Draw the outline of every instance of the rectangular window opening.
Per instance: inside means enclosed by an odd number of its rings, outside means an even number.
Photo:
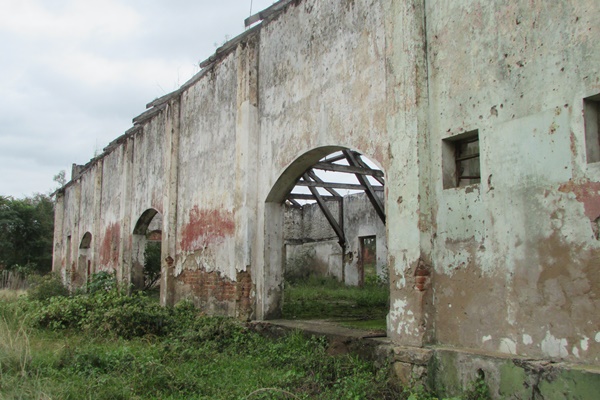
[[[584,115],[585,133],[586,153],[587,163],[593,163],[600,162],[600,131],[599,127],[600,123],[600,94],[583,99],[584,101]]]
[[[478,129],[448,138],[443,140],[443,153],[442,157],[443,179],[443,189],[461,187],[480,183],[480,161],[479,140]]]

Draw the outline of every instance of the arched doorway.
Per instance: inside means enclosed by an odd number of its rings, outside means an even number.
[[[90,232],[86,232],[83,236],[78,251],[77,268],[71,274],[71,283],[73,288],[82,287],[88,280],[92,273],[92,268],[90,256],[91,256],[91,246],[92,236]]]
[[[290,282],[316,278],[323,282],[337,282],[342,285],[356,289],[378,283],[382,289],[384,304],[380,313],[381,327],[385,331],[385,318],[389,309],[389,284],[387,266],[387,242],[385,224],[384,173],[376,164],[360,153],[346,148],[331,146],[316,149],[302,155],[285,170],[272,188],[265,204],[265,254],[264,283],[262,307],[262,318],[295,318],[290,313],[285,296],[290,296]],[[324,305],[322,317],[327,317],[328,305]],[[331,312],[342,312],[339,308]]]
[[[135,290],[142,290],[154,288],[159,284],[161,261],[162,221],[162,215],[156,209],[148,209],[139,218],[135,226],[132,237],[132,253],[131,268],[129,280]]]

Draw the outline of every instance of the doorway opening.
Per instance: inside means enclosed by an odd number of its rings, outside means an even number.
[[[359,275],[359,286],[363,287],[367,284],[377,283],[378,279],[380,279],[380,275],[377,270],[377,262],[376,255],[377,253],[376,236],[365,236],[363,237],[359,237],[359,246],[360,252],[358,265]]]
[[[325,320],[349,327],[386,332],[386,317],[389,311],[389,283],[387,268],[387,246],[384,202],[385,188],[384,173],[376,164],[360,153],[349,149],[328,147],[314,150],[302,156],[285,171],[275,185],[267,202],[265,220],[271,222],[265,230],[266,252],[265,285],[265,289],[270,288],[271,302],[266,318]],[[279,190],[279,195],[275,196],[273,190]]]
[[[83,236],[79,246],[78,255],[77,266],[71,274],[71,284],[73,288],[80,288],[84,286],[93,272],[90,258],[91,254],[91,244],[92,236],[90,232],[86,232]]]
[[[154,209],[148,209],[139,218],[134,229],[132,241],[132,254],[130,278],[130,282],[134,290],[142,290],[154,292],[158,298],[160,291],[161,256],[162,234],[162,214]]]

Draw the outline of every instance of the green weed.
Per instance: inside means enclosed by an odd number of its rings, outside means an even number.
[[[287,319],[329,319],[341,322],[350,327],[386,330],[385,322],[389,307],[389,290],[387,285],[378,283],[367,284],[363,287],[347,286],[333,278],[313,276],[293,283],[286,282],[284,294],[283,317]]]
[[[140,294],[128,296],[113,290],[86,295],[81,294],[69,297],[53,297],[47,302],[24,300],[0,301],[0,315],[18,316],[4,322],[2,332],[3,346],[18,342],[17,351],[0,349],[0,355],[12,354],[10,367],[3,361],[0,377],[0,398],[121,399],[139,398],[190,399],[313,399],[374,399],[397,398],[387,380],[387,374],[382,374],[371,364],[351,356],[327,356],[327,340],[323,338],[307,338],[297,332],[276,340],[268,339],[247,328],[243,323],[231,318],[203,316],[191,303],[182,303],[172,308],[152,308],[155,303]]]

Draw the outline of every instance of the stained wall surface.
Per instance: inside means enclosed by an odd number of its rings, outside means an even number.
[[[596,1],[530,2],[429,1],[427,7],[428,58],[430,97],[429,128],[434,172],[441,169],[443,139],[474,129],[479,131],[481,158],[481,184],[461,188],[444,189],[434,173],[431,177],[433,223],[437,234],[434,240],[435,321],[437,342],[512,354],[597,363],[600,349],[600,319],[595,317],[600,305],[599,244],[591,227],[600,214],[598,207],[598,164],[587,164],[583,116],[583,99],[599,92],[599,71],[600,53],[596,50],[599,27],[600,4]]]
[[[57,194],[54,267],[69,283],[78,267],[79,247],[86,232],[90,232],[89,272],[114,271],[124,282],[131,278],[133,229],[145,210],[154,209],[162,214],[162,256],[161,301],[165,306],[187,298],[208,312],[253,319],[273,318],[280,312],[283,277],[284,199],[298,177],[321,157],[345,148],[363,153],[385,172],[386,237],[391,299],[387,334],[394,343],[405,346],[445,345],[469,350],[598,365],[600,354],[599,245],[597,235],[600,206],[600,163],[587,163],[583,99],[600,94],[600,3],[594,0],[577,0],[556,2],[495,0],[487,1],[305,0],[279,3],[288,5],[215,52],[203,65],[203,70],[177,91],[149,103],[148,111],[134,119],[134,126],[89,163]],[[451,140],[476,129],[479,136],[481,183],[445,189],[443,173],[454,164]]]
[[[305,204],[301,208],[295,207],[286,207],[284,220],[285,266],[286,273],[300,275],[314,273],[320,276],[332,276],[349,285],[358,285],[362,283],[362,276],[359,266],[361,255],[361,238],[370,237],[375,238],[376,244],[375,264],[376,268],[376,275],[387,278],[388,271],[387,264],[387,243],[385,225],[380,219],[365,193],[357,193],[344,196],[342,201],[343,217],[343,229],[346,242],[343,249],[339,242],[339,238],[317,203]],[[328,201],[327,206],[332,215],[339,216],[340,212],[340,201]]]

